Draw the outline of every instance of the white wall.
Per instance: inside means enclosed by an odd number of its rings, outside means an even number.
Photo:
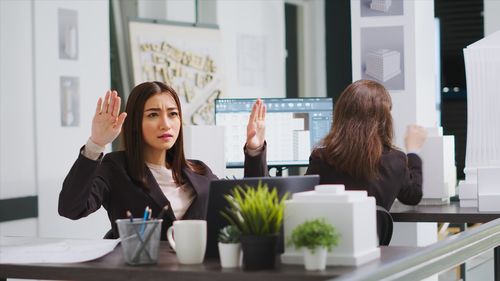
[[[3,199],[36,195],[35,156],[33,85],[32,23],[31,19],[32,13],[32,3],[28,1],[0,1],[0,119],[0,199]],[[0,235],[14,234],[37,235],[37,219],[17,221],[0,223]]]
[[[79,149],[89,136],[91,120],[97,99],[110,87],[109,20],[108,0],[91,1],[24,1],[0,1],[0,84],[0,199],[38,195],[38,217],[1,223],[0,235],[14,235],[66,237],[102,237],[110,227],[104,211],[100,211],[86,219],[73,221],[60,217],[57,211],[58,196],[64,178],[77,156]],[[61,127],[61,113],[60,76],[75,76],[80,78],[80,125],[73,127]],[[78,37],[78,60],[59,60],[58,17],[58,8],[73,10],[77,12]]]
[[[166,0],[166,18],[171,21],[186,22],[196,22],[196,5],[194,0]]]
[[[217,9],[216,14],[218,27],[221,33],[225,75],[226,79],[226,98],[285,97],[285,47],[284,0],[275,1],[257,0],[247,1],[217,0]],[[167,0],[161,1],[139,0],[139,13],[143,18],[154,18],[158,13],[148,12],[155,9],[162,9],[166,1],[167,16],[164,20],[195,23],[194,6],[190,4],[191,0],[181,3],[177,0]],[[243,177],[243,169],[226,169],[224,174],[218,173],[218,177],[229,176]],[[314,56],[316,60],[324,55],[324,51],[314,53],[312,45],[308,56]],[[315,88],[314,92],[326,93],[326,82]],[[322,9],[323,5],[322,0],[319,4],[309,5],[311,10]],[[314,76],[318,81],[325,81],[325,74]],[[246,40],[249,45],[238,45],[238,40]],[[242,61],[243,55],[250,59]],[[216,15],[209,14],[211,19]],[[209,160],[198,158],[204,161]]]
[[[404,6],[403,15],[361,17],[360,2],[366,4],[368,1],[352,0],[351,5],[353,82],[362,78],[361,66],[362,62],[361,53],[362,44],[361,39],[361,30],[370,27],[382,28],[387,27],[402,26],[404,33],[403,39],[404,53],[401,58],[404,63],[403,73],[404,77],[404,85],[403,89],[393,90],[389,89],[393,103],[392,114],[394,120],[395,142],[398,147],[404,147],[404,135],[408,124],[417,123],[425,127],[437,127],[435,65],[434,38],[434,4],[433,0],[411,1],[402,1]],[[385,39],[392,38],[392,34]],[[384,42],[382,37],[379,42]]]
[[[484,32],[485,36],[486,36],[498,30],[500,30],[500,1],[496,0],[484,0]]]
[[[218,0],[216,14],[222,39],[225,66],[224,66],[227,85],[226,97],[252,98],[257,97],[285,97],[285,53],[284,0],[273,1],[259,0],[246,1]],[[191,0],[186,1],[172,0],[157,1],[145,0],[138,0],[139,16],[146,18],[156,18],[162,14],[154,10],[163,10],[166,5],[166,15],[165,20],[191,23],[195,23],[195,3]],[[318,9],[317,5],[310,5],[312,9]],[[319,52],[315,54],[321,56],[325,54]],[[320,10],[323,5],[319,5]]]
[[[150,0],[141,0],[137,2],[137,9],[138,15],[141,19],[142,18],[165,19],[167,17],[166,14],[167,9],[166,8],[166,2],[164,1]]]
[[[415,86],[416,104],[416,118],[415,122],[420,125],[427,127],[436,127],[438,120],[438,112],[436,108],[436,79],[435,38],[434,0],[427,0],[425,1],[418,1],[414,3],[415,17],[411,19],[414,27],[412,31],[415,37],[414,41],[415,47],[415,56],[414,61],[416,82]]]
[[[37,131],[36,140],[38,192],[39,198],[39,236],[86,237],[101,238],[110,229],[110,225],[103,209],[87,218],[76,221],[72,221],[59,216],[57,210],[58,195],[61,189],[63,180],[78,155],[79,149],[86,141],[90,135],[91,122],[98,97],[103,95],[110,86],[109,10],[107,0],[92,1],[85,1],[34,1],[35,82],[36,125]],[[59,60],[58,41],[58,10],[61,8],[77,11],[78,23],[78,60]],[[61,121],[59,80],[61,76],[72,76],[79,77],[80,91],[79,95],[80,103],[80,124],[75,127],[61,127]]]
[[[284,1],[267,1],[263,0],[245,1],[219,0],[217,13],[219,26],[222,34],[223,48],[225,54],[227,85],[227,96],[232,97],[250,98],[257,97],[285,97],[285,46]],[[242,56],[249,56],[255,63],[250,65],[247,61],[242,62]],[[251,45],[243,46],[238,47],[238,40],[246,40]],[[250,75],[252,79],[245,80],[245,75]]]

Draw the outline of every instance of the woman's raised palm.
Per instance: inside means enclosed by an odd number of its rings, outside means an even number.
[[[121,99],[116,91],[107,90],[104,101],[100,97],[98,100],[95,114],[92,121],[91,140],[98,145],[104,146],[111,142],[120,134],[122,126],[127,115],[124,111],[120,114]]]

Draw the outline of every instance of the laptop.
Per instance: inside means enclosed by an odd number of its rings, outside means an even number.
[[[276,188],[280,198],[287,192],[294,193],[313,190],[314,186],[318,185],[320,179],[318,175],[309,175],[305,176],[271,177],[258,177],[230,180],[213,180],[210,184],[207,208],[207,240],[206,257],[219,257],[217,237],[220,229],[229,224],[228,221],[219,213],[230,205],[223,196],[230,193],[237,184],[245,189],[245,185],[256,186],[260,180],[263,184],[267,184],[269,188]],[[284,250],[283,233],[282,229],[278,242],[278,250],[281,254]]]

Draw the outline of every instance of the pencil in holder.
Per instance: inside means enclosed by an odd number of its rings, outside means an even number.
[[[133,219],[132,221],[128,219],[118,219],[116,221],[121,241],[125,262],[131,265],[153,264],[157,263],[159,250],[162,219],[145,220],[141,219]]]

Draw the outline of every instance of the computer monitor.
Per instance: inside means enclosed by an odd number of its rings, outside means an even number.
[[[210,184],[208,200],[206,212],[207,228],[207,240],[206,257],[218,257],[219,253],[218,250],[217,241],[219,230],[225,226],[229,225],[228,221],[221,215],[221,211],[225,210],[229,205],[224,196],[231,193],[234,187],[239,185],[245,189],[245,185],[256,186],[260,181],[268,185],[268,188],[276,188],[280,199],[286,192],[293,193],[313,190],[315,186],[319,184],[319,175],[308,175],[306,176],[272,177],[259,177],[229,180],[213,180]],[[278,243],[278,251],[283,252],[284,247],[282,230]]]
[[[310,154],[315,145],[328,133],[331,127],[333,110],[333,98],[270,98],[263,100],[267,107],[266,122],[267,160],[269,166],[307,166]],[[216,125],[225,127],[225,144],[226,164],[227,168],[238,168],[243,167],[244,155],[242,148],[246,140],[246,128],[250,112],[255,99],[215,99],[215,121]]]

